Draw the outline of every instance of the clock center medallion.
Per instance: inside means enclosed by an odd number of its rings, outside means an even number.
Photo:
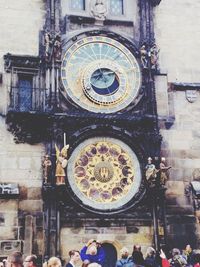
[[[103,162],[99,162],[95,167],[94,171],[94,175],[96,179],[97,180],[103,183],[109,182],[113,177],[114,173],[114,171],[112,165],[107,161],[101,161]]]
[[[114,62],[110,62],[110,60],[96,60],[90,64],[83,70],[82,75],[82,84],[83,90],[85,94],[89,99],[98,104],[103,105],[108,105],[119,102],[123,98],[125,97],[126,93],[126,75],[122,69],[118,64]]]

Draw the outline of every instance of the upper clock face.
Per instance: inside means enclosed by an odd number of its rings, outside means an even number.
[[[68,49],[64,55],[62,63],[62,68],[61,76],[66,95],[70,97],[74,102],[85,109],[95,112],[110,113],[121,110],[129,105],[137,97],[141,82],[141,75],[139,66],[137,60],[127,48],[117,41],[107,37],[99,36],[92,36],[90,37],[86,37],[76,42]]]
[[[131,201],[138,192],[141,182],[141,176],[140,165],[136,155],[125,143],[117,139],[108,137],[95,137],[84,141],[74,150],[68,162],[67,173],[69,183],[76,197],[87,207],[93,208],[100,211],[113,211],[118,210]]]

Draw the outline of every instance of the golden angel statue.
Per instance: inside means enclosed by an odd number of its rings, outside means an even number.
[[[56,169],[55,173],[56,179],[56,184],[58,185],[65,184],[65,175],[66,177],[65,169],[67,165],[67,154],[69,147],[69,145],[65,145],[62,149],[61,152],[55,143],[56,157]]]

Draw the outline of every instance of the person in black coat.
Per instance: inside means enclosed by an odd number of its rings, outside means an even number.
[[[80,255],[79,251],[75,250],[71,250],[70,252],[69,250],[69,255],[70,259],[69,263],[67,263],[65,267],[76,267],[76,263],[80,260]]]

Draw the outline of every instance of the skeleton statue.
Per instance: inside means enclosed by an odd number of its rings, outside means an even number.
[[[143,68],[146,69],[148,68],[148,52],[147,45],[145,44],[143,44],[140,49],[140,53],[141,63]]]
[[[151,46],[150,51],[150,55],[151,69],[153,70],[157,70],[158,64],[158,55],[159,51],[156,44],[153,44],[153,46]]]

